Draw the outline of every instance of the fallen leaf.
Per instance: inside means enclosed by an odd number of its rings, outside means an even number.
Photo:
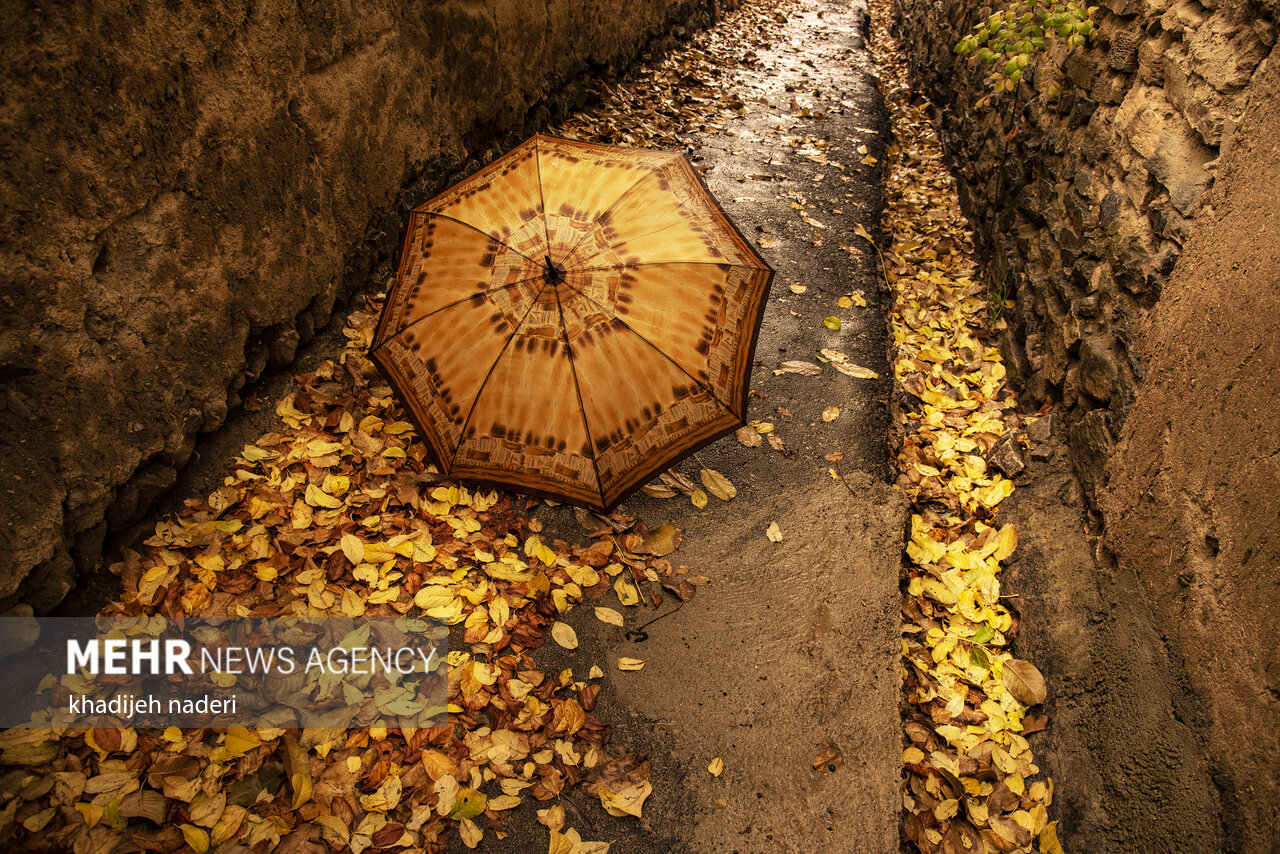
[[[829,422],[833,421],[839,417],[840,413],[839,407],[833,405],[825,408],[821,415],[823,422]]]
[[[791,292],[798,295],[806,293],[808,289],[807,286],[793,284],[789,286]]]
[[[747,426],[738,429],[735,433],[735,436],[740,443],[748,447],[759,447],[763,442],[761,435],[753,427]]]
[[[578,641],[576,633],[572,627],[565,623],[557,621],[552,624],[550,633],[552,637],[558,645],[567,650],[575,650],[578,646]]]
[[[617,611],[613,609],[605,607],[595,607],[594,612],[597,619],[605,623],[620,627],[624,626],[624,620],[622,615]]]
[[[816,770],[824,769],[833,772],[842,765],[843,759],[842,752],[832,744],[827,744],[816,754],[812,762],[812,767]]]
[[[483,812],[487,803],[487,798],[483,793],[471,788],[460,788],[455,797],[449,812],[449,817],[457,820],[472,819]]]
[[[666,556],[675,550],[679,545],[682,539],[681,531],[672,523],[666,523],[654,529],[644,535],[641,545],[637,548],[637,552],[651,554],[658,557]]]
[[[828,316],[823,321],[823,325],[831,331],[837,331],[841,329],[841,322],[839,318],[834,316]]]
[[[789,360],[780,363],[778,368],[774,372],[775,375],[790,373],[800,374],[806,376],[815,376],[821,374],[821,367],[812,362],[797,360]]]
[[[730,481],[717,471],[706,468],[702,468],[700,475],[701,479],[708,492],[725,501],[733,500],[737,493],[736,487]]]
[[[642,669],[647,662],[647,659],[640,659],[620,657],[618,661],[618,668],[622,671],[637,671]]]
[[[179,828],[186,843],[196,854],[206,854],[210,846],[210,840],[208,832],[204,829],[191,824],[180,824]]]
[[[780,542],[784,539],[782,533],[776,521],[769,523],[766,531],[766,535],[769,540],[776,543]]]
[[[722,773],[724,769],[724,763],[721,757],[718,756],[713,758],[709,764],[707,770],[714,777],[719,777]]]
[[[708,501],[708,497],[704,491],[700,489],[695,489],[690,496],[692,505],[698,509],[702,509],[706,507]]]
[[[1029,707],[1044,702],[1047,695],[1047,687],[1043,676],[1033,664],[1024,660],[1013,659],[1004,661],[1003,682],[1013,697]]]

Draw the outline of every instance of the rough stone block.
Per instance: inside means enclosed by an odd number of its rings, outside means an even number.
[[[1268,53],[1268,48],[1254,29],[1231,20],[1224,13],[1213,16],[1205,26],[1197,28],[1186,40],[1191,59],[1191,69],[1219,91],[1234,92],[1247,84],[1257,66]]]
[[[1103,403],[1108,402],[1119,380],[1120,372],[1118,363],[1113,352],[1115,343],[1109,335],[1095,335],[1084,339],[1080,346],[1081,366],[1080,378],[1082,387],[1087,394]]]

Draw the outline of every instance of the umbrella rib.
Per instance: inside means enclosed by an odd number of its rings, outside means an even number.
[[[547,285],[544,284],[526,310],[520,321],[515,327],[500,351],[490,366],[477,390],[471,406],[459,432],[459,439],[448,467],[451,473],[456,463],[457,456],[465,439],[465,432],[469,424],[475,409],[494,370],[531,311],[537,304]]]
[[[583,421],[584,430],[587,435],[588,444],[591,449],[591,460],[596,479],[597,487],[602,507],[605,503],[605,492],[603,482],[600,474],[594,441],[592,437],[588,418],[586,413],[571,345],[568,339],[567,327],[564,317],[563,305],[557,288],[555,292],[561,321],[561,327],[565,337],[565,343],[575,387],[578,402]]]
[[[747,264],[719,261],[658,261],[617,264],[601,267],[574,269],[575,273],[595,272],[619,269],[629,269],[637,267],[658,266],[664,266],[711,265],[711,266],[732,267],[759,272],[767,271],[768,267],[758,267]]]
[[[416,319],[393,334],[372,349],[376,351],[415,326],[436,314],[484,295],[507,289],[539,279],[539,276],[534,276],[474,294],[444,305]]]
[[[707,392],[712,398],[729,412],[740,418],[735,410],[718,397],[713,389],[701,382],[655,344],[611,311],[604,305],[595,300],[582,291],[566,283],[567,286],[574,290],[586,300],[596,306],[643,341],[661,356],[675,366],[690,379],[693,383]]]
[[[545,194],[541,177],[541,149],[540,140],[535,142],[534,150],[535,156],[535,165],[537,176],[537,185],[539,190],[540,202],[544,227],[544,235],[546,251],[549,257],[551,247],[546,209]]]
[[[531,263],[541,264],[506,242],[481,229],[477,226],[454,217],[444,214],[432,211],[424,212],[426,216],[434,216],[457,223],[486,237],[493,240]]]

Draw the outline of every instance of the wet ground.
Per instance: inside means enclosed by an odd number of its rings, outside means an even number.
[[[735,499],[698,510],[684,497],[662,500],[637,495],[622,506],[654,525],[671,521],[684,532],[683,546],[670,559],[709,581],[674,614],[672,601],[650,611],[627,609],[628,626],[670,613],[646,629],[648,640],[629,643],[620,630],[596,621],[589,606],[568,613],[582,646],[562,658],[577,671],[598,663],[608,675],[595,715],[614,725],[614,746],[650,755],[654,788],[642,822],[609,818],[583,793],[571,794],[567,820],[588,839],[612,841],[611,854],[667,852],[895,851],[898,843],[898,577],[906,501],[887,485],[887,405],[892,379],[885,361],[885,305],[871,247],[852,230],[878,231],[886,118],[863,45],[861,4],[807,1],[788,14],[786,25],[768,46],[759,45],[757,70],[739,73],[734,87],[747,113],[700,137],[695,160],[714,195],[777,271],[756,354],[749,418],[773,424],[784,448],[746,447],[731,435],[697,454],[700,461],[728,477],[739,490]],[[483,843],[494,852],[545,852],[546,831],[525,815],[512,817],[508,839]],[[857,380],[820,363],[820,348],[836,349],[881,376]],[[550,530],[571,538],[578,526],[566,509],[541,513]],[[819,376],[772,373],[787,359],[822,365]],[[829,744],[841,751],[842,765],[814,770],[814,757]],[[836,300],[857,290],[865,295],[867,307],[839,308]],[[648,659],[640,672],[618,672],[618,657]],[[696,481],[700,465],[691,459],[676,469]],[[784,540],[772,543],[764,532],[776,521]],[[718,778],[706,769],[716,756],[725,764]],[[823,327],[827,316],[842,318],[838,332]],[[826,423],[821,412],[833,404],[842,412]]]

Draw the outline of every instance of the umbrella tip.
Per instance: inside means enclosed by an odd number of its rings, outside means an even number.
[[[555,285],[563,281],[564,275],[563,271],[553,262],[551,256],[548,254],[544,256],[545,260],[544,280],[550,284]]]

